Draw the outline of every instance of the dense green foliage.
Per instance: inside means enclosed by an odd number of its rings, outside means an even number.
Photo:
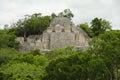
[[[94,56],[88,54],[90,53],[82,52],[73,52],[73,55],[71,55],[67,57],[61,57],[51,61],[47,67],[46,66],[46,71],[47,73],[43,79],[44,80],[62,80],[60,79],[65,80],[109,80],[109,72],[108,74],[105,66],[105,64],[101,58],[97,58]]]
[[[69,47],[62,49],[57,49],[55,50],[42,53],[37,49],[29,52],[22,52],[22,53],[18,51],[19,43],[15,41],[16,36],[22,36],[26,37],[30,35],[39,34],[41,34],[48,26],[50,21],[50,17],[48,16],[41,16],[41,14],[34,14],[32,15],[27,17],[18,21],[18,22],[11,26],[13,26],[13,27],[9,29],[6,25],[4,30],[0,30],[0,80],[119,80],[120,78],[120,30],[111,30],[111,27],[109,22],[105,20],[96,18],[91,22],[91,26],[89,28],[89,25],[85,23],[83,24],[79,24],[78,27],[79,27],[86,31],[87,34],[92,37],[89,43],[90,45],[87,51],[75,51],[74,52],[73,47]],[[70,18],[72,17],[71,12],[70,10],[66,10],[61,14],[63,14]],[[57,16],[53,13],[51,17],[55,17]]]
[[[66,9],[62,12],[58,13],[58,15],[54,13],[51,14],[51,19],[55,18],[56,17],[61,17],[59,16],[64,17],[66,17],[70,19],[72,19],[74,16],[70,9]]]
[[[0,30],[0,48],[4,48],[8,47],[18,49],[18,46],[19,44],[16,40],[15,42],[16,36],[13,34],[7,34],[7,31],[3,30]]]
[[[100,18],[101,19],[97,18],[94,18],[91,23],[91,27],[90,27],[92,35],[93,36],[99,36],[97,35],[102,34],[107,31],[111,30],[111,27],[110,22],[104,19]]]
[[[37,66],[26,63],[22,62],[24,63],[20,63],[12,64],[8,66],[5,67],[7,68],[3,68],[3,72],[5,76],[3,80],[40,80],[41,76],[43,72],[42,68],[41,67],[37,67]]]
[[[84,24],[79,24],[76,26],[82,29],[87,33],[89,37],[92,37],[91,30],[88,24],[86,23],[82,23]]]
[[[97,18],[94,18],[91,22],[91,26],[90,26],[86,23],[78,24],[77,27],[79,27],[85,31],[88,35],[88,36],[92,38],[92,37],[99,36],[97,35],[102,34],[106,32],[107,31],[113,30],[111,29],[111,25],[110,22],[104,19],[100,18],[101,19]]]
[[[41,16],[41,13],[34,13],[36,14],[29,15],[25,15],[25,18],[21,19],[20,19],[15,23],[12,24],[10,29],[9,29],[8,33],[13,33],[17,36],[23,36],[25,38],[29,36],[30,35],[40,35],[41,34],[49,27],[51,19],[49,18],[52,18],[57,17],[55,13],[51,14],[51,16]],[[61,16],[66,17],[70,19],[74,16],[72,12],[71,13],[70,9],[65,9],[64,11],[59,13],[58,16]],[[5,29],[7,26],[8,25],[5,25]]]
[[[112,45],[116,40],[110,42],[110,39],[114,39],[113,38],[112,36],[110,37],[109,35],[117,35],[114,38],[119,38],[119,37],[120,31],[111,31],[104,34],[103,34],[98,37],[93,39],[90,43],[93,47],[86,51],[74,51],[73,52],[72,47],[70,47],[63,49],[57,49],[53,51],[47,52],[43,54],[39,53],[39,51],[38,50],[32,51],[28,53],[21,53],[21,55],[18,51],[9,49],[1,49],[0,52],[0,59],[1,63],[0,70],[0,76],[1,80],[44,80],[87,80],[118,80],[119,78],[119,74],[118,72],[120,67],[119,66],[120,62],[119,64],[120,55],[119,52],[119,47],[115,46],[115,48],[110,48],[114,46],[115,45]],[[109,37],[108,43],[104,43],[108,38]],[[107,44],[110,46],[103,46]],[[116,42],[116,46],[118,42]],[[116,73],[117,70],[117,75]],[[99,41],[98,39],[99,37]]]
[[[118,71],[120,67],[120,61],[119,63],[120,59],[120,31],[118,30],[112,30],[114,31],[110,31],[103,33],[105,34],[102,34],[98,37],[93,38],[93,40],[91,42],[91,46],[93,46],[91,49],[92,52],[97,56],[102,58],[106,64],[106,67],[108,67],[109,71],[111,74],[111,78],[115,78],[115,80],[118,80]]]
[[[9,63],[10,60],[13,60],[11,59],[19,53],[17,50],[16,50],[12,48],[1,48],[0,51],[0,65],[3,65]]]
[[[18,20],[18,22],[13,24],[13,25],[10,26],[13,27],[9,29],[9,33],[15,33],[16,36],[22,36],[26,37],[30,35],[35,35],[42,34],[44,30],[46,30],[48,26],[49,28],[50,22],[50,16],[41,16],[41,14],[40,13],[36,13],[32,15],[26,15],[25,18]]]

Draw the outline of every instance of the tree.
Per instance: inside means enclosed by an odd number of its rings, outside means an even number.
[[[19,42],[18,42],[14,39],[16,39],[16,36],[13,34],[7,34],[6,30],[0,30],[0,48],[8,48],[6,47],[18,49]]]
[[[111,27],[110,22],[105,20],[106,19],[103,19],[99,18],[101,19],[95,18],[94,18],[91,23],[91,27],[90,27],[92,35],[95,36],[99,36],[97,35],[102,34],[107,31],[111,30]]]
[[[74,17],[74,16],[70,9],[66,9],[62,12],[58,13],[58,16],[62,17],[66,17],[70,19],[73,17]]]
[[[0,66],[5,65],[10,62],[13,58],[14,57],[17,55],[18,55],[19,52],[17,50],[9,48],[4,48],[0,49]]]
[[[49,28],[50,22],[50,16],[41,16],[41,13],[37,13],[30,15],[26,15],[25,18],[18,20],[18,22],[13,24],[13,25],[10,26],[13,28],[9,29],[9,33],[13,32],[14,34],[15,32],[16,36],[24,36],[24,38],[25,38],[30,35],[35,35],[42,34],[44,30],[46,30],[48,26]]]
[[[54,13],[51,14],[51,19],[53,19],[58,16]]]
[[[68,57],[70,58],[66,57],[60,57],[56,59],[52,60],[46,68],[46,74],[43,80],[62,80],[60,79],[65,80],[74,80],[78,79],[79,80],[81,77],[81,80],[86,79],[86,75],[82,72],[82,68],[86,68],[81,65],[79,65],[83,63],[82,61],[80,64],[80,59],[78,55],[75,55],[73,56]]]
[[[33,63],[37,66],[46,67],[46,65],[47,65],[49,61],[48,60],[45,56],[41,55],[38,55],[34,56],[34,58]]]
[[[65,9],[63,12],[64,17],[66,17],[70,19],[73,17],[74,17],[74,16],[70,9]]]
[[[93,53],[99,57],[101,57],[104,61],[106,64],[106,66],[111,74],[111,79],[109,80],[115,79],[113,80],[118,80],[118,71],[120,67],[120,61],[119,63],[120,59],[120,38],[119,34],[120,36],[120,32],[118,29],[117,31],[115,30],[111,31],[108,31],[103,34],[102,34],[97,37],[93,38],[92,42],[90,43],[92,47],[91,46],[92,52]]]
[[[48,26],[49,27],[49,24],[50,24],[50,17],[49,16],[41,16],[41,14],[34,14],[30,16],[30,18],[28,18],[27,20],[26,19],[24,23],[26,23],[24,24],[24,29],[25,29],[24,33],[26,33],[27,37],[28,35],[36,35],[36,34],[42,34],[44,30],[46,30]],[[26,32],[25,32],[26,31]]]
[[[60,79],[65,80],[110,80],[109,77],[109,73],[107,72],[105,64],[103,60],[102,59],[102,58],[97,57],[86,52],[82,52],[78,51],[77,52],[73,52],[73,55],[72,55],[65,57],[59,57],[55,59],[52,60],[48,65],[45,70],[46,70],[46,74],[43,78],[43,80],[62,80]]]
[[[68,56],[72,54],[73,54],[73,47],[69,46],[70,47],[64,48],[59,49],[59,48],[55,50],[47,52],[44,54],[49,60],[51,60],[61,56],[63,57],[64,56]]]
[[[4,78],[3,80],[41,80],[41,77],[43,73],[43,71],[41,67],[38,67],[34,65],[26,63],[22,62],[24,63],[18,63],[7,66],[5,67],[7,68],[3,68],[3,73],[4,75],[5,73]]]
[[[10,62],[10,64],[21,63],[26,62],[24,63],[33,64],[34,56],[33,54],[29,53],[21,53],[23,54],[19,54],[15,56],[14,56]]]
[[[91,36],[91,34],[89,25],[86,23],[82,23],[84,24],[78,24],[77,27],[81,28],[87,33],[90,38]]]
[[[0,80],[4,80],[5,75],[0,67]]]
[[[92,54],[91,58],[88,63],[88,66],[90,67],[87,67],[88,71],[88,79],[91,80],[111,80],[111,74],[106,66],[106,64],[102,58],[100,57],[95,56],[97,55]]]

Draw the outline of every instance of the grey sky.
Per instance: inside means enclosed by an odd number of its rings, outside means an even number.
[[[11,24],[19,19],[24,17],[24,15],[29,14],[38,13],[42,13],[44,15],[51,14],[53,12],[57,13],[62,11],[67,8],[71,9],[74,15],[73,21],[75,24],[82,23],[86,23],[84,22],[90,23],[92,19],[96,17],[105,19],[111,22],[112,25],[114,29],[120,29],[120,4],[120,0],[1,0],[0,3],[0,27],[3,28],[4,24]]]

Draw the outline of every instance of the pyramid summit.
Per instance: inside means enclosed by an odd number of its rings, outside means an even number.
[[[53,50],[59,48],[64,48],[69,46],[73,46],[75,48],[79,48],[77,49],[81,48],[86,49],[84,48],[88,47],[88,43],[89,37],[81,28],[77,27],[73,24],[69,18],[63,17],[56,17],[53,19],[52,20],[49,27],[48,26],[47,30],[44,31],[42,35],[32,35],[28,36],[26,41],[25,42],[23,37],[18,37],[17,40],[18,41],[20,42],[20,46],[19,49],[21,52],[25,52],[30,51],[36,49],[40,49],[40,51],[46,51]]]

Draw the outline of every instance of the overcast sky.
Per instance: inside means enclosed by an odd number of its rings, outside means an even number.
[[[74,15],[73,21],[75,24],[82,23],[86,23],[84,22],[90,23],[92,19],[94,19],[96,17],[105,19],[111,22],[111,26],[112,25],[114,29],[120,29],[120,0],[0,0],[0,28],[3,28],[4,24],[11,24],[19,19],[23,18],[25,14],[30,14],[30,15],[34,13],[42,13],[44,15],[48,15],[54,12],[57,13],[58,13],[68,8],[72,11]]]

